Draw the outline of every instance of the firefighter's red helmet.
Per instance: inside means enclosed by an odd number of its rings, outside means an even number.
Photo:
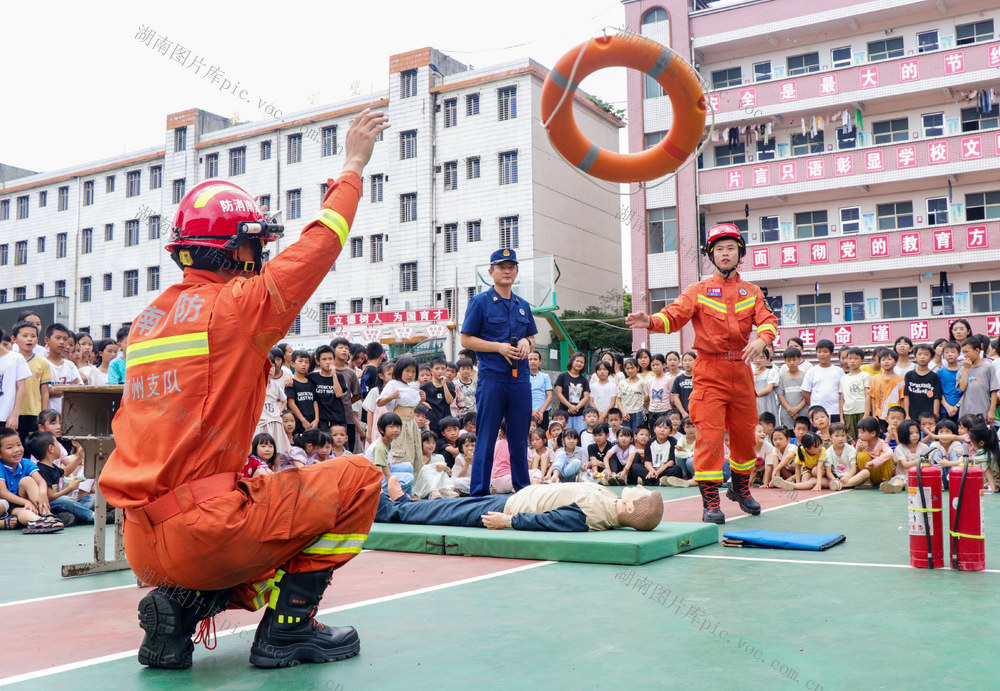
[[[197,185],[186,194],[179,204],[166,247],[179,266],[211,269],[226,268],[255,272],[260,271],[260,260],[264,245],[283,237],[283,227],[272,222],[247,192],[233,183],[222,180],[208,180]],[[236,251],[243,243],[249,243],[255,254],[255,262],[245,262],[236,259]]]
[[[707,255],[711,256],[712,249],[716,242],[725,239],[731,239],[736,241],[738,245],[740,259],[744,256],[746,252],[745,242],[739,230],[734,224],[727,223],[712,226],[707,233],[706,242],[703,252]]]

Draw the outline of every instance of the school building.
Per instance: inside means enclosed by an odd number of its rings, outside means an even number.
[[[463,64],[430,47],[390,56],[387,91],[293,113],[255,112],[256,121],[241,123],[195,108],[167,115],[164,141],[145,150],[44,174],[0,164],[0,302],[7,308],[53,304],[56,316],[70,326],[107,338],[142,311],[161,289],[180,279],[180,272],[164,249],[176,208],[185,192],[206,179],[221,178],[237,183],[273,212],[281,210],[286,236],[268,247],[272,257],[295,238],[320,207],[328,177],[337,177],[344,163],[343,143],[351,119],[366,107],[388,111],[392,127],[383,134],[365,171],[363,194],[348,244],[295,325],[287,340],[310,347],[329,341],[334,332],[357,340],[411,341],[444,334],[448,323],[461,325],[468,300],[477,291],[476,271],[498,247],[515,247],[524,267],[532,257],[552,254],[561,276],[556,288],[560,308],[584,309],[610,290],[621,290],[620,195],[600,190],[566,164],[551,147],[540,121],[540,93],[547,69],[529,58],[479,69]],[[617,151],[621,122],[577,93],[575,111],[580,128],[599,146]],[[523,278],[544,293],[545,276],[527,276]],[[548,342],[549,327],[539,319],[539,343]]]
[[[657,311],[687,285],[711,274],[711,265],[698,255],[706,227],[732,221],[742,230],[748,250],[740,275],[764,288],[781,325],[780,339],[799,336],[808,347],[824,337],[839,345],[885,345],[904,335],[917,342],[946,336],[949,321],[967,317],[976,333],[1000,334],[1000,124],[997,95],[1000,90],[1000,6],[971,0],[721,0],[624,0],[627,29],[667,45],[694,65],[703,78],[714,127],[701,156],[664,185],[631,194],[631,208],[646,211],[632,229],[633,304]],[[672,125],[669,99],[652,79],[631,71],[628,78],[629,149],[636,152],[661,140]],[[652,349],[689,348],[694,336],[687,328],[680,336],[652,336]]]

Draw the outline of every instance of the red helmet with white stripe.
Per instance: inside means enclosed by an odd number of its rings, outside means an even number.
[[[283,236],[283,226],[272,222],[245,190],[225,180],[209,180],[199,184],[186,194],[179,204],[166,248],[180,268],[191,267],[211,270],[232,269],[240,272],[259,273],[264,245]],[[237,258],[237,251],[242,244],[249,244],[254,254],[254,261],[244,261]]]
[[[712,249],[716,242],[725,239],[731,239],[737,242],[741,260],[746,252],[746,248],[744,240],[739,230],[734,224],[728,223],[714,225],[710,228],[707,234],[705,247],[703,249],[703,253],[711,257]]]

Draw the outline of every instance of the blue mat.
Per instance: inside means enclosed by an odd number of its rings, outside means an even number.
[[[750,530],[732,531],[723,533],[723,546],[738,547],[750,547],[815,551],[823,551],[846,540],[845,536],[840,534],[786,533],[755,529]]]

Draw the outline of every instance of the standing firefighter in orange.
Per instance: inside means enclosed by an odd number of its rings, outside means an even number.
[[[355,118],[346,136],[346,162],[339,178],[331,181],[320,211],[305,227],[299,239],[262,267],[264,246],[282,236],[283,227],[272,222],[245,191],[229,182],[213,180],[200,183],[180,201],[167,249],[183,271],[183,281],[165,290],[136,320],[129,335],[127,371],[122,405],[112,424],[117,446],[100,477],[100,487],[112,505],[125,510],[125,549],[131,567],[142,580],[155,586],[139,603],[139,621],[146,634],[138,653],[140,664],[179,670],[191,666],[195,628],[202,621],[198,638],[208,638],[214,614],[228,608],[265,609],[252,646],[250,662],[264,668],[343,659],[358,654],[361,645],[353,627],[326,627],[313,618],[334,571],[360,552],[376,512],[382,475],[367,459],[357,456],[238,481],[264,401],[270,348],[286,333],[343,248],[362,192],[361,172],[371,157],[375,136],[389,126],[382,113],[365,110]]]
[[[692,319],[695,332],[694,348],[697,352],[690,403],[690,417],[697,431],[694,461],[695,479],[699,484],[703,502],[703,521],[723,524],[726,518],[720,508],[718,488],[723,479],[724,451],[724,430],[729,431],[731,484],[726,497],[737,502],[744,512],[758,516],[762,508],[750,494],[749,479],[756,460],[754,430],[758,418],[754,383],[749,365],[777,336],[777,318],[770,312],[760,287],[740,279],[736,270],[746,251],[739,229],[729,223],[710,228],[703,250],[716,269],[711,277],[691,285],[671,304],[652,316],[640,311],[627,316],[626,323],[633,328],[647,328],[656,333],[672,333]],[[747,343],[755,325],[757,337]]]

